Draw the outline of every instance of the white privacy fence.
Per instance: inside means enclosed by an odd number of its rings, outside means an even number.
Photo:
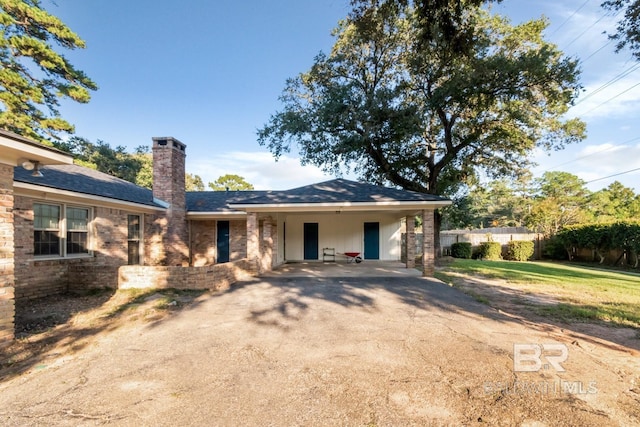
[[[451,244],[461,242],[467,242],[471,243],[472,247],[478,247],[480,243],[489,241],[498,242],[503,246],[503,254],[506,254],[506,247],[509,241],[534,241],[534,259],[541,259],[543,244],[543,234],[531,232],[524,227],[505,227],[503,228],[490,228],[470,230],[445,230],[440,232],[440,254],[445,256],[450,255]],[[422,250],[422,234],[416,232],[416,254],[421,254]],[[403,252],[402,256],[403,260],[407,257],[404,251],[404,240],[406,237],[403,233]]]

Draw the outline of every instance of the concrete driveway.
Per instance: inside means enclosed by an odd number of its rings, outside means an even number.
[[[390,272],[385,275],[369,276],[308,274],[304,277],[279,273],[239,284],[225,293],[203,295],[193,305],[156,322],[136,321],[97,332],[88,345],[68,354],[54,354],[22,375],[0,383],[0,425],[275,425],[280,426],[303,425],[605,425],[634,424],[634,399],[625,395],[627,384],[616,372],[615,360],[605,365],[599,353],[585,342],[571,344],[565,372],[513,372],[512,344],[562,342],[562,334],[543,325],[530,324],[496,311],[435,280]],[[562,381],[585,384],[584,392],[518,390],[517,384],[558,384]],[[596,390],[586,388],[595,380]]]

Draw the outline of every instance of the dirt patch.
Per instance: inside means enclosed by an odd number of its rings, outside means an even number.
[[[12,374],[0,379],[0,419],[7,425],[211,425],[502,425],[509,426],[638,425],[640,421],[640,367],[637,356],[623,346],[544,321],[535,322],[533,318],[477,302],[447,285],[421,278],[296,278],[280,277],[240,284],[225,292],[180,296],[151,291],[147,293],[100,295],[84,309],[68,315],[66,322],[20,339],[29,346],[46,337],[55,340],[44,351],[4,369]],[[571,353],[563,373],[549,368],[536,372],[515,372],[513,366],[513,343],[542,343],[565,342]],[[476,300],[493,298],[491,294],[477,294]]]
[[[16,306],[15,329],[15,341],[0,351],[0,379],[19,373],[36,365],[44,359],[73,353],[84,347],[98,333],[133,325],[136,321],[145,322],[157,321],[178,312],[195,301],[205,291],[152,290],[154,291],[130,290],[115,291],[108,289],[95,289],[88,293],[67,293],[19,302]]]

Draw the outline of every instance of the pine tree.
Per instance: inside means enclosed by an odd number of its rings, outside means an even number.
[[[90,98],[89,90],[97,90],[97,85],[83,72],[75,68],[56,48],[68,49],[85,48],[85,42],[59,19],[42,8],[39,0],[0,0],[0,128],[41,141],[50,141],[59,139],[59,133],[73,133],[74,127],[60,116],[58,109],[60,98],[68,98],[85,104]]]

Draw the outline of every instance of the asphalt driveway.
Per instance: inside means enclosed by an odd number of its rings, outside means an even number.
[[[616,359],[616,354],[581,341],[572,343],[546,325],[529,324],[494,310],[439,282],[409,275],[323,277],[276,274],[236,285],[224,293],[202,295],[195,303],[169,317],[153,322],[135,322],[98,333],[88,346],[68,354],[55,354],[28,372],[0,383],[0,424],[5,425],[366,425],[632,425],[635,421],[633,395],[628,393],[627,378],[619,374],[624,359]],[[513,372],[513,343],[543,343],[564,341],[570,350],[564,371]],[[550,388],[563,382],[572,384],[571,392]]]

